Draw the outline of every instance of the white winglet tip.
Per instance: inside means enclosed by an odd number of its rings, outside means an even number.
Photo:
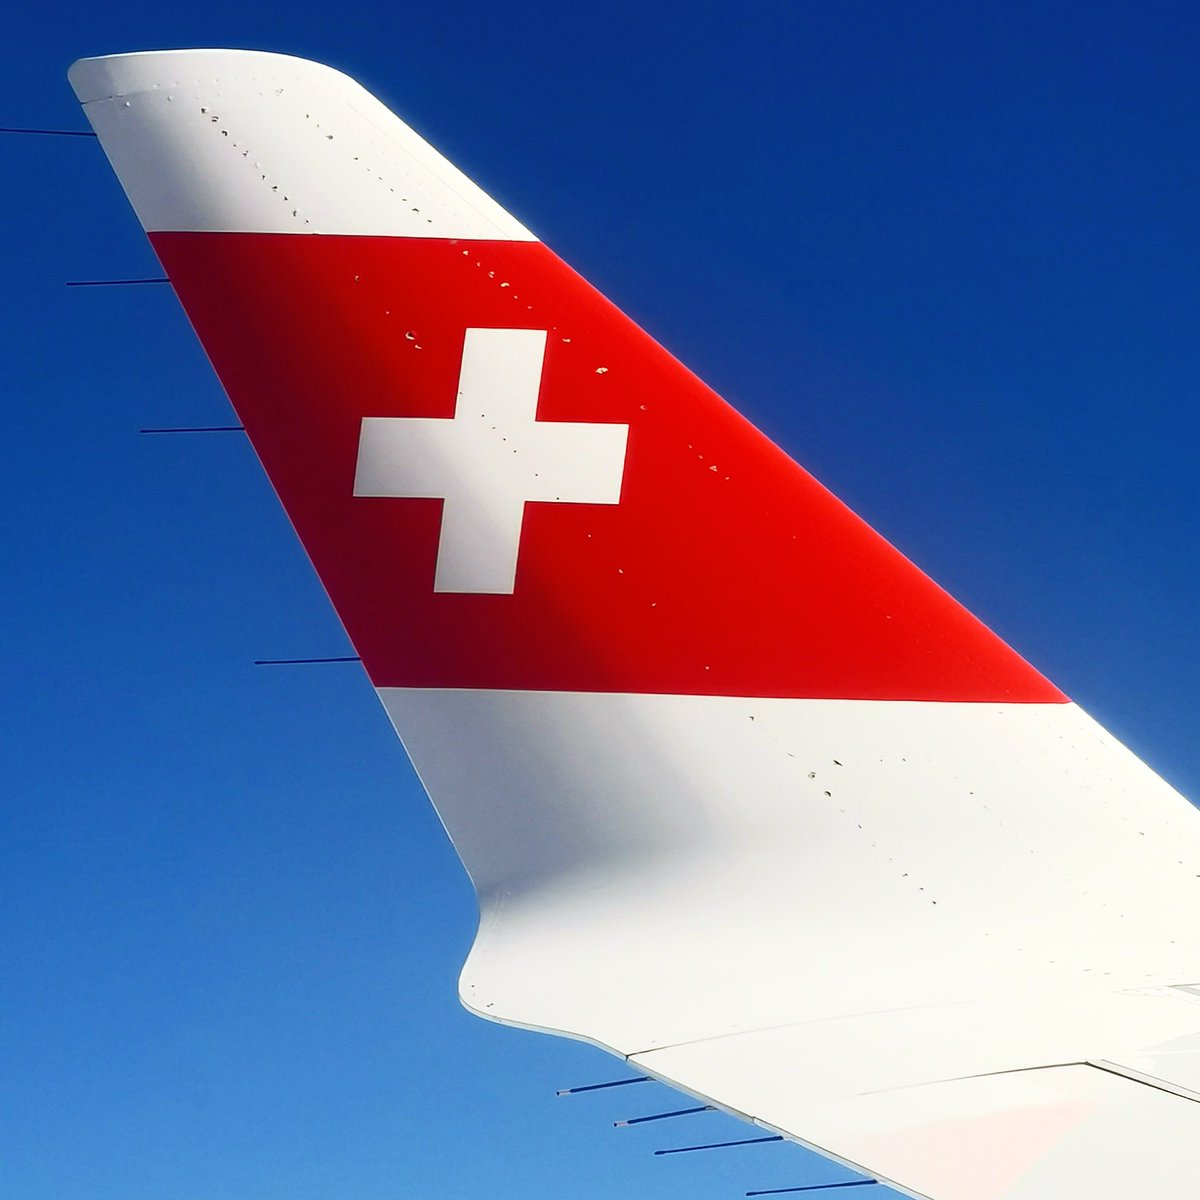
[[[287,64],[292,69],[349,79],[339,71],[315,61],[273,52],[245,49],[201,48],[130,52],[82,58],[73,63],[68,71],[68,80],[82,104],[158,90],[173,83],[193,80],[209,71],[226,71],[232,62],[244,69],[252,70],[257,59],[262,66]]]

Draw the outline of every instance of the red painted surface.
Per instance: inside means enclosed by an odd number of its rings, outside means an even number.
[[[1054,702],[1065,697],[541,244],[294,235],[158,233],[151,238],[375,685],[834,698]],[[464,334],[466,327],[549,329],[538,420],[617,422],[631,426],[620,505],[527,504],[514,592],[511,596],[433,593],[441,501],[352,496],[362,416],[453,417]]]

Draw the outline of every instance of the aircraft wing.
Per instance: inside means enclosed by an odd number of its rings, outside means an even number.
[[[324,66],[275,54],[204,49],[81,60],[70,79],[476,887],[481,925],[459,985],[464,1004],[489,1019],[589,1039],[654,1076],[928,1200],[1047,1200],[1165,1194],[1200,1177],[1200,816],[1173,790],[556,257],[525,228],[356,83]]]

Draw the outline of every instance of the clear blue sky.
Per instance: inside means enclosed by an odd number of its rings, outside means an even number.
[[[249,46],[321,58],[357,76],[1185,793],[1200,797],[1197,615],[1200,131],[1195,58],[1200,15],[1188,4],[601,3],[272,6],[48,3],[7,13],[0,79],[0,124],[84,127],[64,74],[79,55],[185,46]],[[344,637],[249,450],[239,437],[138,438],[138,426],[227,422],[228,407],[168,289],[66,291],[65,279],[157,273],[138,227],[94,142],[0,140],[5,454],[0,489],[5,649],[0,865],[0,1196],[34,1200],[378,1200],[400,1196],[716,1199],[838,1175],[798,1150],[773,1146],[658,1160],[649,1151],[744,1129],[718,1116],[615,1132],[609,1122],[674,1103],[657,1085],[555,1101],[554,1088],[620,1073],[619,1065],[586,1046],[490,1026],[460,1011],[454,985],[474,929],[474,897],[358,668],[254,669],[254,657],[347,653]]]

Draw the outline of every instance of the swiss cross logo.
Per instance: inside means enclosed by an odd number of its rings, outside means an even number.
[[[150,236],[376,687],[955,702],[1062,703],[1066,698],[538,242],[169,232]],[[420,329],[421,351],[396,337],[404,328]]]
[[[541,421],[535,419],[548,331],[544,330],[467,328],[453,419],[368,417],[362,419],[354,491],[357,497],[438,498],[444,499],[434,586],[436,592],[512,594],[526,502],[618,504],[624,470],[628,425]]]

